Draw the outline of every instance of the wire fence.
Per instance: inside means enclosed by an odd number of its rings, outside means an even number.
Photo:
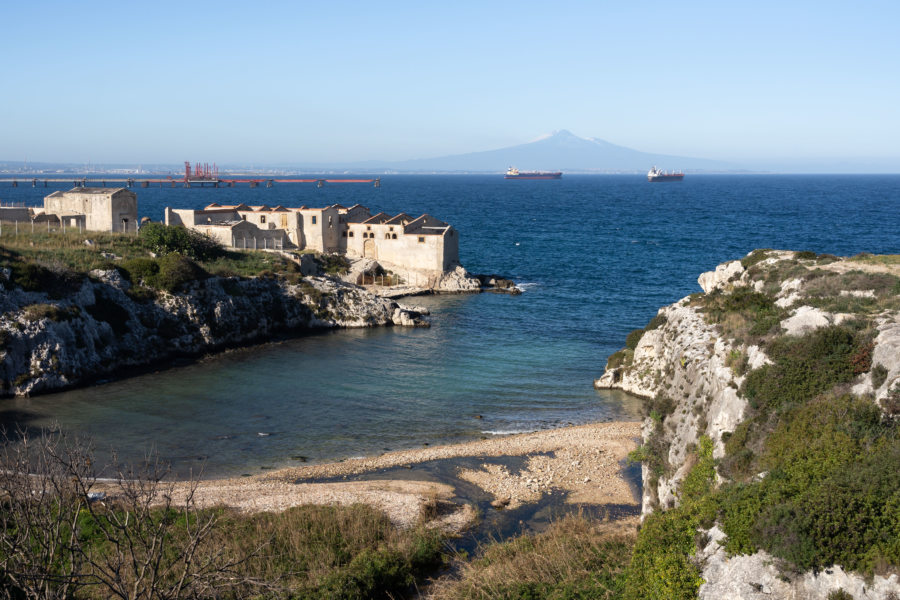
[[[0,219],[0,236],[17,236],[21,234],[54,233],[64,234],[76,232],[81,233],[86,231],[83,220],[72,220],[64,218],[62,220],[56,219],[46,219],[20,220]],[[140,226],[138,222],[123,221],[120,226],[112,231],[118,233],[138,234]]]
[[[358,285],[370,285],[384,287],[391,287],[401,285],[405,282],[396,274],[384,274],[378,275],[363,273],[358,279]]]

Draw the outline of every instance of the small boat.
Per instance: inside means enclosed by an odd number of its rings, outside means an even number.
[[[516,167],[510,167],[505,174],[505,179],[560,179],[562,175],[562,172],[546,172],[542,171],[532,172],[520,172]]]
[[[648,181],[653,182],[680,181],[684,178],[684,171],[674,172],[669,173],[669,172],[659,170],[656,166],[653,166],[647,175]]]

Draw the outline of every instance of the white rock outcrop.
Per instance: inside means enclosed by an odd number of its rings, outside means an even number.
[[[896,574],[886,577],[875,575],[870,582],[857,574],[845,572],[840,566],[834,566],[816,573],[810,572],[789,578],[778,567],[778,560],[765,552],[758,552],[752,555],[728,556],[721,542],[726,536],[717,526],[706,532],[710,542],[699,553],[698,558],[704,565],[701,577],[706,581],[699,589],[699,599],[704,600],[720,600],[725,598],[733,600],[818,600],[827,598],[829,594],[841,590],[850,595],[856,600],[885,600],[900,591],[900,580]]]
[[[714,271],[704,273],[699,276],[698,282],[705,293],[709,293],[714,290],[724,288],[727,284],[739,279],[745,270],[740,261],[736,260],[718,265]]]
[[[643,482],[642,514],[678,505],[678,487],[692,465],[692,450],[702,434],[712,438],[714,459],[725,456],[723,434],[734,431],[744,419],[749,405],[739,392],[746,372],[772,362],[758,345],[726,339],[687,298],[658,311],[666,321],[657,328],[645,332],[632,353],[625,351],[617,356],[617,366],[608,368],[595,383],[595,387],[619,389],[654,401],[655,407],[666,406],[660,399],[668,399],[668,414],[645,418],[641,430],[645,443],[654,435],[662,435],[668,464],[665,475],[652,477],[646,464],[642,467]],[[716,527],[704,532],[710,540],[694,557],[705,581],[698,594],[704,600],[727,598],[741,600],[776,598],[799,600],[824,598],[840,589],[857,600],[883,600],[900,597],[900,582],[896,575],[868,579],[835,566],[816,573],[810,572],[787,577],[776,559],[764,552],[729,557],[720,543],[726,535]],[[855,394],[873,394],[878,403],[895,405],[900,383],[900,311],[886,311],[876,318],[877,335],[874,340],[870,372],[859,376],[851,388]],[[737,261],[729,261],[697,279],[705,292],[728,292],[741,285],[749,285],[756,291],[766,293],[775,282],[760,273],[770,268],[774,272],[796,273],[798,264],[792,252],[768,251],[753,275]],[[801,335],[822,327],[836,325],[855,317],[804,305],[806,281],[800,276],[783,281],[774,296],[776,306],[791,313],[779,323],[782,334]],[[860,267],[856,265],[810,263],[809,269],[825,269],[839,274]],[[879,299],[864,289],[844,296]]]
[[[792,314],[789,318],[785,319],[781,322],[781,326],[787,334],[796,336],[804,334],[819,328],[830,326],[836,321],[833,315],[818,308],[807,306],[799,306]]]
[[[687,472],[685,460],[691,447],[696,444],[701,435],[708,435],[714,442],[713,450],[716,457],[724,456],[723,434],[732,431],[743,418],[747,402],[736,393],[741,381],[726,363],[733,348],[719,338],[716,331],[687,300],[683,300],[658,312],[667,320],[659,328],[645,333],[636,347],[632,363],[628,366],[609,369],[594,383],[597,388],[615,388],[646,398],[662,395],[670,399],[677,408],[674,416],[666,419],[667,435],[671,442],[667,459],[669,464],[677,466],[670,477],[660,477],[657,489],[644,485],[641,514],[647,515],[657,505],[665,507],[677,504],[676,488]],[[646,441],[656,424],[649,416],[642,425],[643,436]],[[765,357],[757,348],[756,355]]]
[[[88,383],[98,378],[115,374],[120,368],[155,364],[180,355],[198,355],[233,346],[259,342],[308,328],[363,327],[390,325],[428,326],[420,312],[399,307],[395,302],[374,295],[353,285],[322,277],[307,277],[297,284],[271,278],[210,278],[193,282],[176,294],[160,292],[154,300],[138,300],[127,294],[131,285],[115,270],[93,272],[62,298],[51,298],[43,292],[27,292],[8,283],[9,272],[0,281],[0,375],[3,395],[28,395]]]
[[[471,275],[461,266],[457,265],[453,270],[443,274],[434,287],[435,291],[447,293],[474,292],[480,291],[482,286],[479,279]]]

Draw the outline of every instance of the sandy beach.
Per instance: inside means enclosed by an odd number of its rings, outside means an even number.
[[[479,468],[456,468],[458,479],[476,485],[493,497],[493,505],[498,508],[513,508],[536,501],[548,492],[563,492],[569,503],[632,505],[639,504],[621,473],[621,461],[636,447],[640,434],[640,422],[611,422],[569,427],[531,433],[505,436],[466,443],[407,450],[333,463],[286,468],[251,477],[201,481],[194,497],[198,506],[226,505],[247,512],[278,511],[302,504],[368,504],[383,510],[397,527],[413,527],[425,514],[428,524],[454,533],[462,530],[476,517],[474,507],[464,502],[451,502],[455,492],[451,484],[392,478],[353,481],[354,476],[439,460],[471,457],[484,459]],[[512,469],[492,461],[499,457],[520,457],[523,465],[521,469]],[[183,498],[189,488],[188,482],[178,482],[173,490],[176,501]],[[315,482],[324,478],[339,478],[336,482]],[[441,504],[441,510],[433,510],[436,504]]]

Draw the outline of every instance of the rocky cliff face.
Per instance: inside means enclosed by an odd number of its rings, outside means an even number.
[[[349,285],[324,277],[306,277],[296,285],[274,278],[209,278],[191,283],[178,293],[159,292],[155,299],[129,295],[130,284],[115,270],[95,271],[61,298],[50,298],[46,293],[25,291],[10,284],[9,273],[0,273],[0,375],[3,395],[27,395],[85,384],[95,379],[116,374],[119,369],[152,364],[180,355],[197,355],[228,347],[265,340],[305,329],[391,325],[420,326],[428,324],[418,313]]]
[[[888,418],[900,409],[895,405],[900,385],[900,312],[898,302],[900,265],[781,251],[756,251],[741,261],[728,262],[698,278],[703,291],[662,308],[634,345],[610,357],[605,373],[595,381],[595,387],[620,389],[645,398],[648,413],[641,427],[645,447],[652,445],[662,454],[655,470],[644,461],[642,514],[679,506],[681,485],[697,460],[697,448],[703,435],[711,440],[715,460],[726,456],[726,441],[746,418],[751,406],[742,387],[749,373],[772,362],[761,347],[777,336],[797,336],[864,316],[875,330],[866,354],[867,369],[843,387],[882,406]],[[778,567],[779,561],[763,551],[748,555],[729,556],[721,543],[726,534],[716,526],[699,533],[697,552],[691,559],[699,568],[704,582],[699,591],[700,598],[823,598],[839,588],[854,598],[900,598],[898,576],[866,578],[845,571],[839,566],[787,578]],[[731,299],[736,291],[770,307],[757,323],[750,323],[738,312],[716,314],[714,308],[722,298]],[[729,480],[718,467],[714,478],[719,485]]]

